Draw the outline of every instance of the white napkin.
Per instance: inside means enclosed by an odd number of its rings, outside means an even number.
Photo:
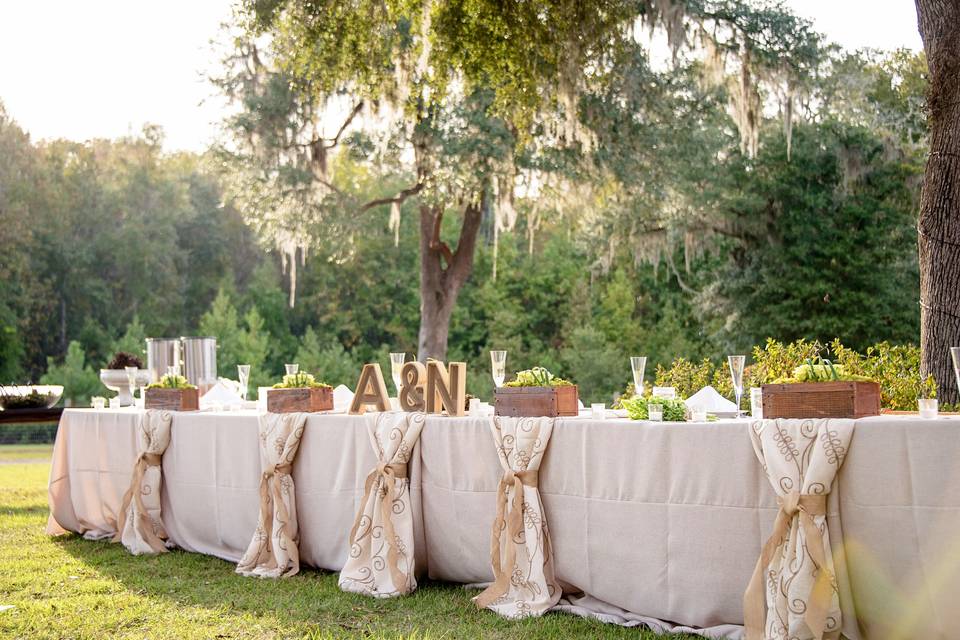
[[[709,413],[719,414],[723,413],[734,414],[737,410],[735,403],[725,398],[711,386],[707,385],[685,401],[686,407],[691,408],[695,406],[699,406]]]
[[[344,411],[348,410],[353,400],[354,394],[349,388],[341,384],[336,387],[333,392],[334,410],[337,411]]]
[[[220,405],[226,407],[237,405],[242,405],[243,401],[237,390],[238,384],[234,381],[221,378],[210,390],[201,397],[200,402],[201,408],[212,405]]]

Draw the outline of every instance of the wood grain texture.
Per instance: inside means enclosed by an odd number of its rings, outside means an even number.
[[[425,411],[425,393],[427,374],[426,368],[421,362],[412,361],[404,364],[401,370],[401,387],[398,398],[402,410],[410,412],[417,411]]]
[[[762,385],[763,419],[788,418],[806,419],[811,418],[858,418],[880,414],[880,391],[879,384],[872,382],[835,381],[808,383]]]
[[[199,409],[199,394],[198,389],[167,389],[155,388],[153,389],[147,388],[144,403],[145,409],[158,409],[176,411],[194,411]]]
[[[548,417],[575,416],[579,415],[578,394],[578,388],[575,384],[571,386],[545,387],[500,387],[495,390],[495,414],[499,416],[512,417]]]
[[[270,389],[267,393],[267,411],[271,413],[288,413],[303,412],[310,413],[334,410],[333,391],[331,387],[301,387],[303,388],[279,389]]]
[[[466,380],[466,363],[460,362],[450,362],[449,372],[442,362],[436,361],[428,361],[427,366],[426,409],[428,413],[440,413],[444,411],[451,416],[461,416],[465,414]]]

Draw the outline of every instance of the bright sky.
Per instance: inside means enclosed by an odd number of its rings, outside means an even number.
[[[61,137],[78,140],[138,133],[145,122],[160,124],[166,132],[165,149],[203,150],[213,138],[224,106],[202,74],[216,71],[217,60],[209,41],[219,36],[219,25],[230,17],[231,0],[167,0],[158,3],[139,0],[13,0],[0,2],[0,98],[10,115],[36,139]],[[787,4],[798,14],[813,20],[817,29],[847,48],[922,49],[913,0],[787,0]]]

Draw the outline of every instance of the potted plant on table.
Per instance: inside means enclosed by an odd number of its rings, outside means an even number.
[[[312,412],[329,411],[334,408],[332,386],[322,382],[318,382],[313,375],[303,372],[285,375],[280,383],[275,384],[267,393],[267,411],[273,413]]]
[[[679,398],[657,397],[651,395],[641,396],[636,395],[622,400],[620,404],[626,411],[629,418],[633,420],[646,420],[650,419],[649,410],[649,405],[653,404],[661,406],[662,411],[662,417],[660,421],[667,422],[687,422],[687,408],[684,400]]]
[[[185,377],[177,375],[164,375],[157,383],[150,384],[146,389],[144,405],[146,409],[161,409],[179,411],[193,411],[199,409],[199,395],[197,387],[189,383]]]
[[[771,384],[762,385],[763,418],[857,418],[866,416],[879,415],[881,400],[879,383],[866,376],[848,373],[843,366],[821,358],[815,363],[811,358],[794,370],[791,377],[778,379]]]
[[[133,367],[137,368],[133,375],[135,384],[146,385],[150,380],[149,372],[143,368],[143,362],[136,356],[126,352],[117,352],[105,368],[100,370],[100,380],[110,390],[116,392],[119,403],[124,406],[133,404],[133,389],[130,382],[131,377],[126,368]]]
[[[495,390],[495,414],[499,416],[518,417],[539,417],[577,416],[579,412],[578,386],[569,381],[555,376],[543,367],[537,367],[518,372],[513,380]]]

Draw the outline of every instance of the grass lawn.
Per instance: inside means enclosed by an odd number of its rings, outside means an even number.
[[[426,582],[410,597],[381,600],[340,592],[335,574],[307,569],[293,578],[272,581],[238,577],[232,564],[211,557],[176,551],[156,557],[133,557],[119,544],[88,541],[74,535],[53,539],[45,535],[50,445],[0,446],[0,606],[13,606],[0,611],[0,638],[310,638],[359,637],[372,638],[551,638],[570,637],[651,639],[664,637],[645,631],[618,627],[559,613],[518,622],[503,620],[491,612],[477,610],[470,600],[472,593],[456,585]]]

